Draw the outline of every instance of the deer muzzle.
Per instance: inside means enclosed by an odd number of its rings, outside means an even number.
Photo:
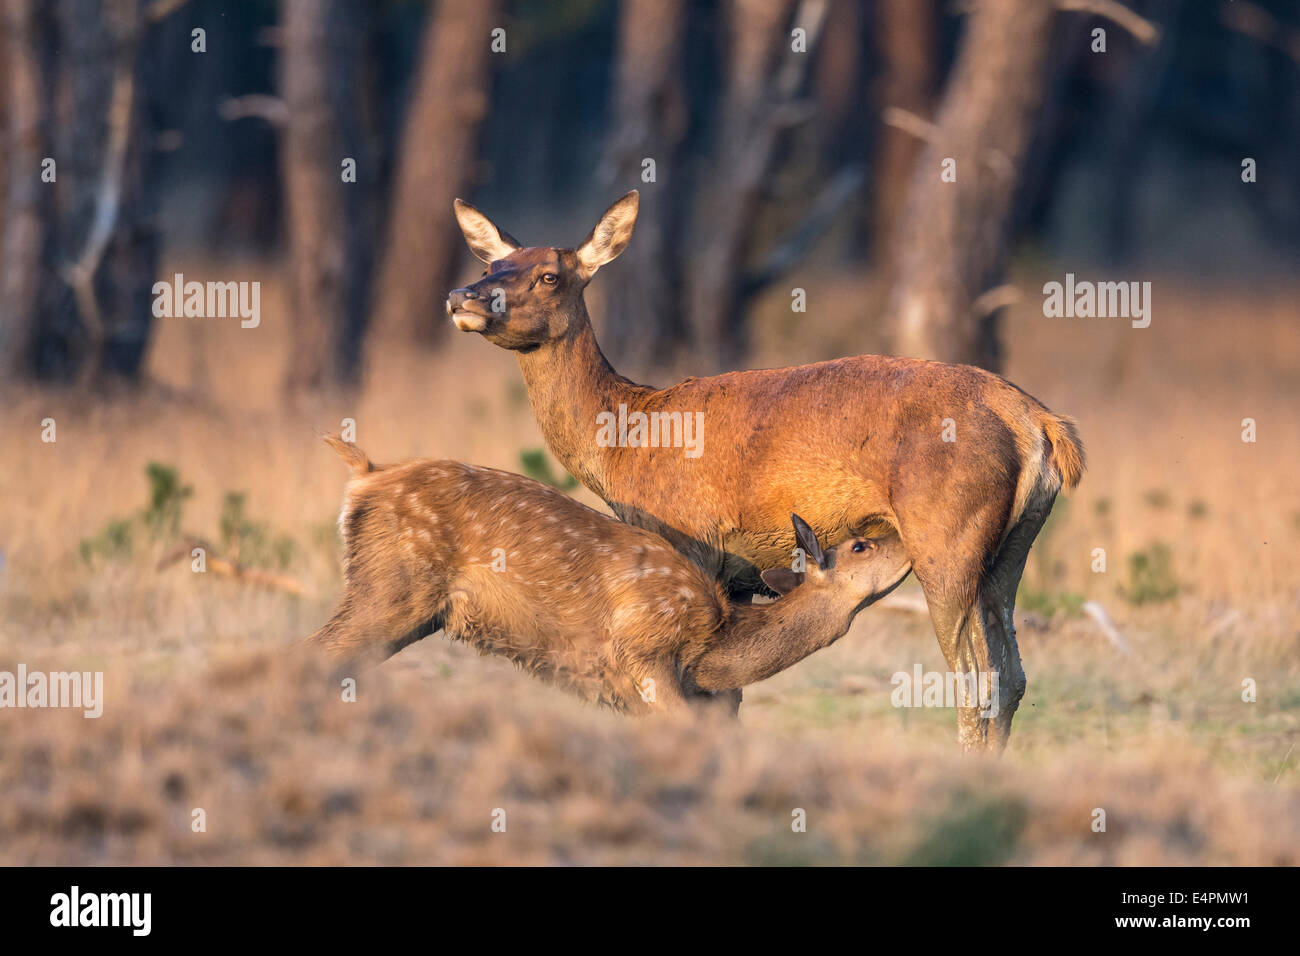
[[[446,301],[447,313],[459,330],[467,332],[483,332],[488,326],[488,317],[483,300],[477,292],[469,288],[451,290]]]

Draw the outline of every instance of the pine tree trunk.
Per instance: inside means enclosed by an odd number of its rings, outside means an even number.
[[[157,258],[157,242],[148,203],[154,193],[146,187],[145,164],[150,152],[139,88],[143,69],[138,53],[144,21],[139,0],[61,0],[56,5],[5,0],[10,130],[14,151],[5,201],[2,360],[10,371],[54,380],[96,382],[106,374],[128,382],[137,379],[152,326],[151,293]]]
[[[928,120],[932,116],[937,54],[937,14],[933,0],[878,0],[876,21],[882,67],[879,101],[881,107],[903,109]],[[882,258],[897,221],[897,217],[923,145],[916,137],[901,129],[881,123],[871,178],[872,205],[869,233],[877,258]]]
[[[687,192],[681,179],[682,147],[688,120],[682,82],[685,0],[624,0],[619,30],[615,125],[605,164],[617,191],[639,187],[641,200],[635,239],[604,281],[606,300],[602,345],[616,365],[638,374],[671,366],[677,348],[689,333],[682,301],[682,262]],[[643,180],[643,161],[654,161],[654,181]]]
[[[721,128],[713,178],[705,187],[704,211],[708,241],[694,258],[690,278],[689,299],[691,327],[706,358],[721,368],[733,367],[747,351],[748,341],[740,290],[754,226],[780,126],[779,109],[789,104],[775,100],[773,75],[781,50],[790,50],[790,36],[785,29],[793,3],[789,0],[730,0],[726,6],[729,44],[726,84],[719,108]]]
[[[338,382],[338,341],[347,326],[348,310],[344,190],[351,186],[343,181],[343,146],[330,83],[331,72],[339,69],[338,48],[341,38],[337,18],[343,11],[343,3],[289,0],[282,5],[284,42],[281,84],[287,115],[282,151],[292,293],[289,304],[293,338],[285,386],[288,391],[315,390]]]
[[[3,0],[4,85],[7,154],[4,180],[0,185],[3,208],[0,218],[3,258],[0,262],[0,379],[22,378],[32,374],[38,324],[37,301],[42,253],[53,190],[40,180],[41,158],[48,154],[47,127],[43,111],[50,98],[45,91],[38,51],[36,15],[40,0]]]
[[[994,314],[979,314],[975,300],[1000,281],[1008,221],[1023,156],[1039,109],[1055,6],[1041,0],[980,0],[968,17],[962,44],[942,102],[933,139],[924,148],[911,183],[893,246],[897,250],[896,283],[889,314],[893,323],[894,351],[898,354],[998,368],[1001,359]],[[942,163],[947,159],[956,160],[956,182],[941,180]]]
[[[411,341],[431,343],[447,326],[443,305],[465,246],[452,214],[453,199],[466,193],[471,182],[479,127],[488,107],[491,29],[499,25],[495,0],[441,0],[431,10],[423,35],[418,73],[414,81],[390,204],[389,226],[372,320],[377,331]]]

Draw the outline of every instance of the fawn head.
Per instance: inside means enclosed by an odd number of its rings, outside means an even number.
[[[600,267],[614,259],[627,247],[635,224],[640,198],[634,189],[609,207],[583,243],[576,248],[526,247],[495,225],[475,207],[458,199],[454,203],[455,214],[471,252],[488,266],[477,282],[450,292],[446,304],[448,315],[460,330],[479,333],[499,347],[527,352],[546,342],[563,337],[575,322],[587,322],[582,291]]]
[[[795,513],[791,517],[798,545],[805,553],[805,571],[796,571],[786,568],[767,569],[761,575],[763,582],[783,597],[796,588],[834,595],[855,603],[857,611],[893,590],[909,574],[911,563],[897,533],[875,538],[852,537],[824,553],[810,526]]]

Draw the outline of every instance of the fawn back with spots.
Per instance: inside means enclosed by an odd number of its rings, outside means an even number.
[[[824,553],[810,529],[794,518],[809,558],[804,572],[772,571],[766,578],[783,597],[769,605],[731,605],[719,585],[659,536],[600,513],[539,482],[506,472],[450,461],[421,460],[376,467],[357,446],[331,436],[325,440],[353,467],[339,520],[344,542],[345,593],[332,619],[306,641],[346,664],[383,658],[438,629],[589,700],[634,713],[675,709],[768,677],[844,635],[857,611],[896,586],[909,571],[899,538],[857,539]]]

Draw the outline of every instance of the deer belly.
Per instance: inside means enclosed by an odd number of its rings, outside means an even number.
[[[452,592],[445,628],[448,636],[472,645],[480,654],[504,657],[532,676],[562,688],[590,702],[605,702],[617,695],[610,679],[610,643],[605,633],[589,628],[576,630],[528,607],[511,608],[464,592]]]

